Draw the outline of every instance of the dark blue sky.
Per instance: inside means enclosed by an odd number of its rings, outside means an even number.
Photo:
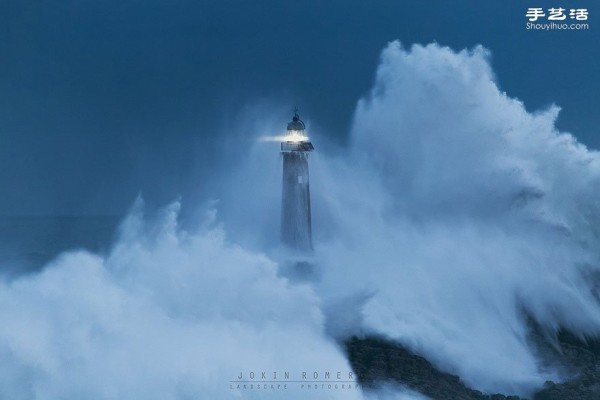
[[[557,124],[591,147],[600,148],[600,5],[590,0],[503,0],[373,1],[343,0],[266,1],[106,0],[96,2],[76,0],[0,0],[0,94],[0,215],[57,214],[118,214],[124,212],[139,192],[156,204],[187,194],[216,168],[215,151],[226,133],[227,119],[255,100],[294,103],[335,142],[344,145],[356,101],[370,89],[381,49],[391,40],[398,39],[405,45],[435,41],[459,49],[481,44],[492,51],[492,63],[502,90],[524,101],[530,111],[555,103],[564,108]],[[589,31],[527,31],[525,13],[528,7],[589,8]],[[283,127],[290,115],[280,115]]]

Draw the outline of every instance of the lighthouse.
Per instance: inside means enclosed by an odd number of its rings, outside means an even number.
[[[283,159],[282,198],[281,229],[281,235],[282,243],[291,250],[302,253],[310,252],[312,248],[312,235],[308,154],[315,149],[305,133],[305,126],[296,111],[292,120],[287,126],[287,134],[281,143],[281,151]]]

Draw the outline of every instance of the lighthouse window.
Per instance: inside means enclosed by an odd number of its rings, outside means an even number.
[[[301,176],[298,176],[298,183],[301,184],[303,183],[303,176],[299,175]]]

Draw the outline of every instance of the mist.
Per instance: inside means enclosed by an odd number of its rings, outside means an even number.
[[[574,137],[555,128],[558,106],[531,112],[499,88],[490,65],[490,52],[482,47],[459,51],[433,44],[406,48],[393,41],[383,51],[372,90],[356,104],[348,147],[336,147],[309,117],[306,126],[316,150],[310,157],[316,278],[300,282],[286,278],[280,271],[286,259],[278,244],[281,167],[277,143],[259,141],[260,136],[278,136],[283,128],[275,117],[281,105],[260,104],[246,108],[239,117],[241,127],[223,142],[222,164],[207,181],[214,196],[202,199],[192,222],[184,227],[177,221],[184,198],[166,207],[158,217],[145,216],[143,201],[138,199],[119,230],[118,238],[106,255],[74,250],[60,255],[40,272],[0,284],[0,395],[13,399],[88,398],[262,398],[262,392],[228,388],[241,370],[351,369],[338,342],[353,335],[375,334],[393,338],[434,363],[439,369],[459,375],[469,386],[486,392],[529,394],[549,379],[561,380],[560,372],[542,364],[528,340],[527,317],[535,319],[551,336],[561,325],[582,336],[600,333],[600,309],[593,277],[598,273],[598,203],[594,198],[600,179],[599,154],[578,143]],[[313,391],[318,398],[363,398],[362,391]],[[380,398],[421,398],[401,388],[385,387]],[[251,131],[257,138],[233,149],[227,144]],[[306,392],[286,391],[285,398],[306,398]],[[282,393],[268,392],[274,399]]]

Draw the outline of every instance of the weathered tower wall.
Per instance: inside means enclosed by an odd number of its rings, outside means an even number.
[[[282,242],[290,248],[299,251],[308,251],[312,250],[312,236],[311,215],[310,192],[308,161],[308,153],[303,151],[283,152],[282,212],[281,219],[281,228]]]

